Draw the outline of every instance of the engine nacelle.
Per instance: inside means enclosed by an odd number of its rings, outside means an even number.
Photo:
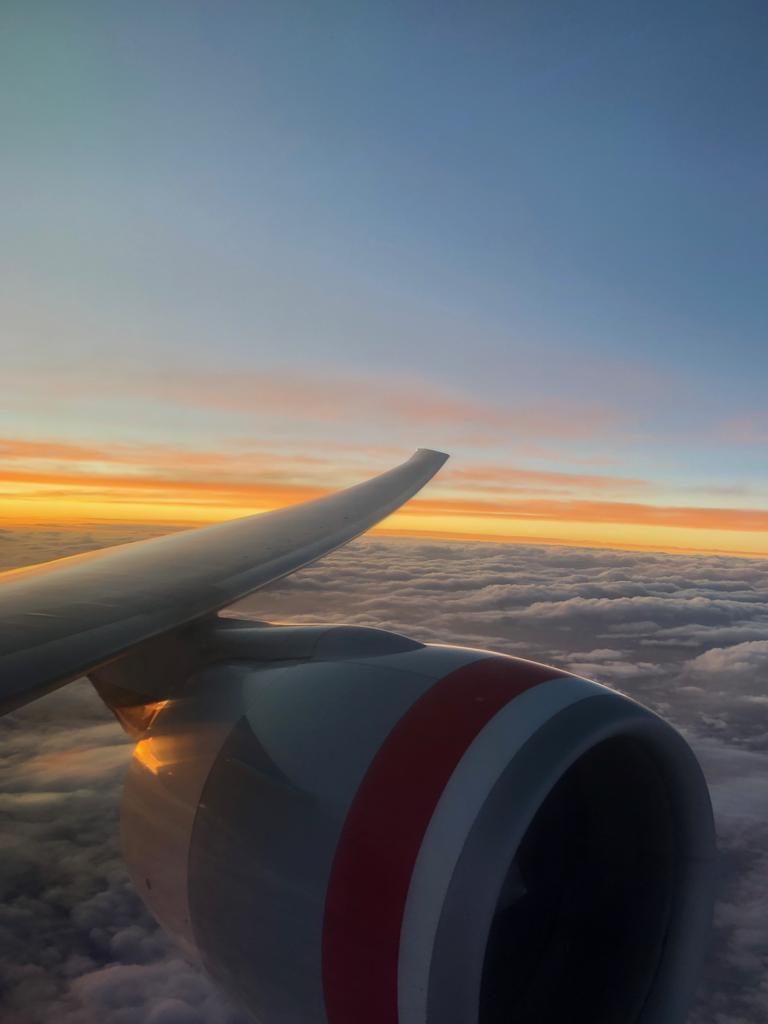
[[[135,885],[157,918],[218,982],[266,1024],[664,1024],[683,1021],[711,917],[713,830],[708,792],[696,759],[679,734],[650,711],[614,691],[554,668],[483,651],[421,644],[383,631],[342,627],[243,627],[222,629],[216,663],[193,671],[178,697],[145,706],[145,729],[128,772],[122,814],[124,851]]]

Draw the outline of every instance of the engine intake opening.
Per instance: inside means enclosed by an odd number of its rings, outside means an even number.
[[[659,766],[641,740],[625,736],[604,740],[577,760],[553,788],[525,834],[499,894],[485,956],[480,997],[480,1024],[634,1024],[638,1021],[659,964],[670,919],[676,864],[674,823],[667,788]]]

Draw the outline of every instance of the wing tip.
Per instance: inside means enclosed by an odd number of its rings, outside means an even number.
[[[449,454],[441,451],[427,448],[418,448],[414,453],[409,462],[420,467],[424,475],[423,482],[426,483],[438,473],[449,458]]]
[[[427,448],[418,448],[415,453],[415,455],[419,455],[428,456],[435,461],[435,464],[442,465],[450,458],[449,454],[441,451]]]

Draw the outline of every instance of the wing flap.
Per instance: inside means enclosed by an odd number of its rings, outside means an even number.
[[[310,563],[365,532],[405,503],[441,468],[448,455],[420,448],[408,461],[371,480],[320,499],[268,513],[79,555],[0,574],[0,714],[11,710],[111,660],[133,646],[221,608]]]

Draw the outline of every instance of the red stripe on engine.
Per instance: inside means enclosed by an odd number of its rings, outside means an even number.
[[[512,699],[534,686],[563,674],[557,670],[532,663],[485,657],[460,668],[437,682],[408,711],[385,740],[369,768],[348,812],[334,859],[326,901],[323,940],[323,983],[329,1024],[398,1024],[398,965],[401,927],[412,873],[428,825],[445,786],[465,751],[489,720]]]

